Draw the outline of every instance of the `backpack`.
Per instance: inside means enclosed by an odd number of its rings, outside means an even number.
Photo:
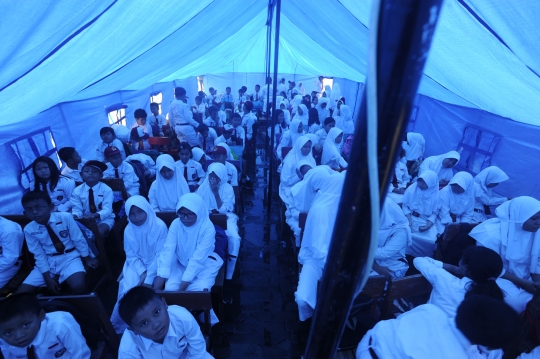
[[[223,260],[225,263],[228,253],[228,238],[226,232],[220,226],[214,225],[216,231],[215,240],[215,247],[214,252],[220,256]]]

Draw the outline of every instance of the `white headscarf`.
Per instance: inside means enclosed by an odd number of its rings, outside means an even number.
[[[474,196],[474,182],[473,178],[471,174],[467,172],[462,171],[455,174],[452,178],[449,183],[442,191],[448,191],[450,209],[452,213],[460,216],[466,213],[468,209],[474,206],[475,197]],[[456,194],[452,191],[451,186],[453,184],[457,184],[466,191],[460,194]]]
[[[201,158],[206,155],[205,154],[205,153],[201,148],[197,147],[193,147],[191,151],[193,156],[193,159],[198,162],[200,162]]]
[[[327,164],[334,160],[338,160],[342,157],[339,149],[338,144],[336,144],[335,140],[339,135],[343,133],[343,131],[337,127],[333,127],[329,131],[324,143],[323,147],[323,151],[322,155],[321,164]]]
[[[294,98],[290,100],[290,104],[292,111],[292,113],[296,113],[297,112],[297,108],[301,103],[303,99],[303,97],[302,96],[297,94]]]
[[[403,205],[408,207],[412,210],[424,215],[429,216],[436,212],[439,206],[439,182],[436,172],[429,170],[425,170],[418,178],[422,178],[428,187],[426,190],[422,190],[417,186],[417,182],[413,183],[405,192],[403,199]]]
[[[300,136],[294,144],[293,148],[289,152],[283,161],[283,164],[281,174],[282,178],[288,178],[292,177],[297,176],[296,170],[298,162],[305,160],[310,164],[312,168],[316,168],[316,163],[311,150],[307,156],[304,156],[301,152],[302,147],[310,140],[307,136]]]
[[[299,212],[308,212],[315,198],[317,193],[322,187],[329,176],[337,173],[328,166],[322,165],[314,168],[307,172],[302,181],[294,185],[291,189],[291,193],[294,199],[295,207]],[[299,164],[303,164],[305,162],[300,160]]]
[[[325,87],[324,91],[326,94],[326,98],[328,98],[330,100],[332,92],[332,90],[330,86],[329,85],[325,85]]]
[[[475,176],[474,180],[487,195],[491,196],[492,192],[492,189],[487,187],[487,185],[495,183],[500,183],[505,181],[509,179],[508,175],[497,166],[489,166],[483,170]]]
[[[405,151],[405,156],[408,161],[415,161],[424,156],[425,146],[425,141],[424,136],[418,133],[410,132],[407,135],[407,141],[402,142],[402,147]]]
[[[330,100],[331,106],[332,108],[336,108],[337,103],[340,99],[342,97],[340,87],[338,83],[334,83],[332,88],[331,97],[330,95],[331,102]]]
[[[381,213],[378,240],[378,246],[383,247],[386,240],[398,230],[401,229],[405,229],[407,233],[407,246],[412,245],[412,237],[408,219],[403,213],[400,207],[392,200],[385,200]]]
[[[301,116],[297,111],[293,119],[298,119],[302,122],[304,127],[307,128],[309,119],[307,106],[303,104],[299,104],[298,107],[302,109],[303,114]]]
[[[216,146],[220,146],[226,149],[227,155],[226,161],[227,160],[234,160],[234,158],[231,153],[230,147],[225,143],[220,143]]]
[[[291,121],[289,132],[291,140],[291,145],[292,143],[293,147],[299,137],[300,137],[304,134],[298,132],[298,128],[300,124],[303,122],[299,119],[296,118]]]
[[[422,163],[421,170],[424,168],[429,169],[437,173],[439,180],[448,179],[452,178],[453,172],[452,168],[445,168],[442,163],[446,159],[455,159],[459,162],[460,158],[460,154],[455,151],[451,151],[442,155],[429,157]]]
[[[232,187],[228,182],[228,176],[226,167],[222,163],[214,162],[208,166],[207,175],[204,180],[200,187],[197,189],[196,193],[202,197],[210,212],[212,209],[219,210],[217,204],[215,196],[212,191],[210,184],[210,175],[212,172],[215,173],[220,180],[220,186],[218,192],[223,203],[230,202],[232,197],[232,202],[234,205],[234,191]]]
[[[344,135],[347,135],[354,134],[355,128],[354,123],[352,119],[352,112],[349,106],[342,104],[340,108],[340,117],[341,127],[337,126],[343,130]]]
[[[160,172],[163,167],[167,167],[174,172],[174,177],[167,181],[160,173],[156,175],[157,188],[156,195],[160,209],[167,210],[173,210],[181,196],[190,192],[187,182],[181,174],[177,173],[174,159],[169,154],[163,154],[158,157],[156,162],[157,172]]]
[[[328,98],[320,97],[318,101],[316,108],[318,112],[321,125],[324,125],[324,121],[326,118],[330,117],[329,104],[329,100]],[[326,107],[324,108],[321,107],[323,103],[326,103]]]

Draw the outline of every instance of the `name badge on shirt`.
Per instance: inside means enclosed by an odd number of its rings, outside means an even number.
[[[65,348],[63,348],[54,353],[55,358],[59,358],[63,356],[67,351],[67,349]]]
[[[187,343],[186,342],[185,336],[184,336],[180,338],[177,343],[177,347],[179,348],[183,348],[185,347]]]
[[[60,236],[63,238],[67,238],[69,234],[68,230],[63,230],[59,232]]]
[[[59,201],[63,200],[64,197],[62,196],[58,196],[57,199]]]

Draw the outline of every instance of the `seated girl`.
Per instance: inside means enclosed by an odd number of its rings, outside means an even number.
[[[344,134],[344,140],[348,138],[349,136],[354,135],[355,130],[355,126],[352,117],[352,112],[349,106],[348,106],[344,104],[340,106],[340,117],[341,127],[338,126],[338,128],[342,129]]]
[[[293,119],[290,126],[290,129],[284,133],[279,144],[276,149],[277,157],[281,160],[283,160],[282,155],[282,147],[292,147],[295,143],[298,138],[304,134],[304,127],[300,119]]]
[[[440,191],[440,207],[436,223],[438,233],[442,234],[446,226],[452,223],[474,223],[474,181],[470,173],[462,171],[454,175],[447,186]]]
[[[425,148],[425,140],[422,134],[411,132],[407,132],[407,140],[402,142],[402,147],[405,152],[406,162],[407,167],[410,174],[412,178],[416,177],[418,173],[421,162],[422,164]]]
[[[144,197],[137,195],[129,198],[125,204],[129,222],[124,233],[124,247],[126,255],[126,259],[119,282],[118,301],[133,287],[141,285],[152,286],[154,280],[156,276],[157,266],[157,257],[163,248],[168,232],[167,226],[162,220],[158,218],[148,202]],[[118,313],[118,302],[114,308],[111,321],[117,333],[122,334],[127,327],[126,323],[121,319]]]
[[[309,121],[308,114],[308,108],[303,104],[299,104],[297,108],[295,116],[294,115],[293,120],[296,119],[300,120],[302,122],[303,126],[307,131],[308,129],[308,125]]]
[[[162,154],[157,159],[156,164],[157,170],[156,179],[152,184],[149,191],[149,201],[154,211],[159,212],[167,212],[174,211],[179,199],[185,194],[190,192],[188,185],[182,174],[178,173],[174,159],[169,154]]]
[[[284,133],[289,129],[286,123],[285,122],[285,115],[284,117],[285,112],[289,112],[287,110],[283,110],[280,109],[276,110],[277,118],[277,123],[274,128],[274,148],[277,148],[279,145],[279,143],[283,137]],[[272,130],[271,126],[268,126],[267,131],[269,138],[271,138],[271,130]]]
[[[321,128],[321,125],[317,110],[314,108],[310,108],[308,111],[308,131],[306,132],[314,134]]]
[[[455,151],[451,151],[447,153],[442,155],[429,157],[422,162],[419,172],[420,174],[424,171],[429,169],[437,173],[439,180],[439,186],[442,187],[446,186],[453,175],[453,171],[452,168],[459,162],[460,154]]]
[[[521,196],[506,202],[496,209],[496,218],[489,219],[473,229],[468,235],[477,240],[477,245],[492,249],[500,255],[503,261],[504,272],[500,277],[511,282],[511,286],[502,288],[513,303],[512,307],[517,308],[520,313],[537,289],[540,278],[540,235],[537,231],[540,227],[540,201],[528,196]]]
[[[206,165],[206,160],[210,160],[211,158],[210,156],[206,155],[206,154],[201,148],[197,147],[193,147],[191,150],[193,157],[192,157],[194,161],[198,162],[204,169],[205,163]]]
[[[430,170],[425,170],[418,178],[417,182],[413,183],[405,192],[403,199],[402,210],[405,215],[408,219],[412,234],[412,244],[408,249],[407,253],[416,256],[432,255],[436,248],[435,243],[437,234],[437,230],[435,224],[440,205],[438,177],[436,173]]]
[[[509,199],[506,197],[500,197],[493,194],[492,189],[500,183],[509,179],[505,172],[495,166],[490,166],[481,171],[474,179],[475,196],[474,217],[474,222],[484,222],[487,218],[485,214],[485,206],[497,206],[502,204]]]
[[[241,241],[238,231],[238,217],[234,212],[235,197],[233,187],[227,183],[228,179],[227,169],[224,165],[218,162],[214,162],[208,168],[208,174],[201,186],[197,189],[196,193],[202,197],[210,213],[219,213],[227,215],[227,227],[226,232],[228,239],[228,258],[226,275],[226,279],[232,279],[236,263]]]
[[[341,170],[347,168],[348,164],[341,155],[339,145],[343,138],[343,131],[336,127],[330,128],[330,130],[324,143],[321,162],[322,165],[327,165],[335,170]]]
[[[396,164],[394,170],[394,176],[392,181],[388,192],[387,197],[392,200],[399,205],[401,205],[403,201],[404,194],[411,179],[407,169],[406,164],[405,157],[402,157]]]
[[[34,178],[29,185],[31,191],[42,191],[48,193],[54,207],[54,211],[65,212],[70,212],[71,210],[70,198],[72,193],[76,186],[75,181],[60,174],[57,166],[51,158],[46,156],[43,156],[36,158],[32,165],[32,170]]]
[[[328,108],[329,99],[324,97],[321,97],[318,101],[316,108],[318,112],[319,116],[319,119],[325,119],[329,117],[330,117],[330,112]]]

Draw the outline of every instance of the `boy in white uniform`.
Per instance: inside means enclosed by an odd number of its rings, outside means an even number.
[[[198,323],[190,312],[182,307],[173,305],[168,307],[166,303],[156,292],[149,288],[141,286],[136,286],[126,293],[119,303],[119,312],[121,317],[129,326],[122,337],[118,355],[119,359],[139,358],[143,359],[194,358],[210,359],[214,358],[206,350],[206,344]]]
[[[81,294],[86,292],[85,271],[81,258],[83,259],[88,267],[95,268],[100,264],[96,259],[89,256],[88,245],[80,229],[70,213],[52,212],[53,206],[47,192],[27,192],[21,200],[25,215],[32,221],[24,229],[25,236],[29,251],[34,254],[36,265],[20,287],[17,292],[35,292],[38,287],[46,286],[50,292],[57,294],[60,290],[59,284],[54,280],[54,276],[59,276],[59,283],[66,281],[72,290],[73,294]]]
[[[72,179],[77,182],[82,182],[82,179],[80,175],[80,171],[82,167],[82,163],[83,161],[77,151],[72,147],[62,147],[58,152],[60,159],[65,162],[66,166],[62,170],[61,174],[66,177]]]
[[[176,169],[180,175],[182,175],[190,187],[191,186],[195,186],[202,182],[202,181],[206,176],[206,172],[202,169],[202,165],[198,162],[192,159],[193,155],[191,151],[191,147],[188,143],[184,142],[180,144],[178,150],[178,155],[180,160],[175,162]]]
[[[74,359],[89,359],[91,355],[90,351],[83,336],[79,325],[70,313],[59,311],[46,314],[35,296],[27,293],[13,295],[0,302],[0,352],[5,359],[26,358],[51,358]]]
[[[225,165],[227,169],[228,177],[229,178],[228,183],[232,186],[238,186],[238,171],[236,167],[231,163],[227,161],[230,151],[227,145],[222,143],[217,145],[214,150],[213,157],[216,162],[219,162]]]
[[[96,149],[96,158],[98,161],[105,162],[104,151],[106,147],[113,146],[119,148],[122,154],[122,158],[125,159],[126,157],[122,142],[116,138],[116,135],[114,131],[111,127],[104,127],[100,129],[100,136],[102,140],[101,144]]]
[[[164,136],[163,132],[162,127],[167,124],[166,118],[163,115],[159,114],[159,104],[154,102],[150,104],[150,108],[152,115],[152,116],[147,117],[147,120],[151,127],[152,126],[153,135],[156,136]],[[157,127],[157,132],[156,130]]]
[[[205,153],[212,152],[215,145],[213,144],[218,137],[216,132],[213,128],[209,128],[206,124],[202,124],[197,128],[198,136],[197,134],[198,142],[199,146]]]
[[[132,125],[130,138],[136,150],[140,149],[149,150],[151,146],[148,141],[148,137],[153,137],[153,132],[152,127],[147,121],[147,112],[143,109],[138,109],[134,111],[134,116],[137,122]],[[140,144],[142,143],[142,149]],[[125,159],[125,155],[123,158]]]
[[[174,130],[180,142],[187,142],[193,146],[197,145],[197,138],[195,130],[199,125],[199,123],[193,119],[193,115],[187,103],[186,90],[180,86],[175,89],[175,98],[171,103],[169,109],[169,119],[171,126]]]
[[[21,226],[16,223],[1,217],[0,218],[0,289],[4,287],[16,274],[20,268],[21,260],[19,260],[21,253],[24,237]]]
[[[203,122],[206,126],[213,127],[223,127],[224,123],[220,117],[218,108],[215,106],[210,106],[208,109],[208,117],[206,117],[203,121]]]
[[[108,161],[107,168],[103,173],[103,178],[115,178],[122,179],[126,190],[129,196],[138,195],[140,186],[139,180],[133,168],[133,166],[125,162],[122,158],[121,153],[118,148],[111,146],[105,149],[104,153],[107,160]],[[118,200],[122,200],[121,196]]]

